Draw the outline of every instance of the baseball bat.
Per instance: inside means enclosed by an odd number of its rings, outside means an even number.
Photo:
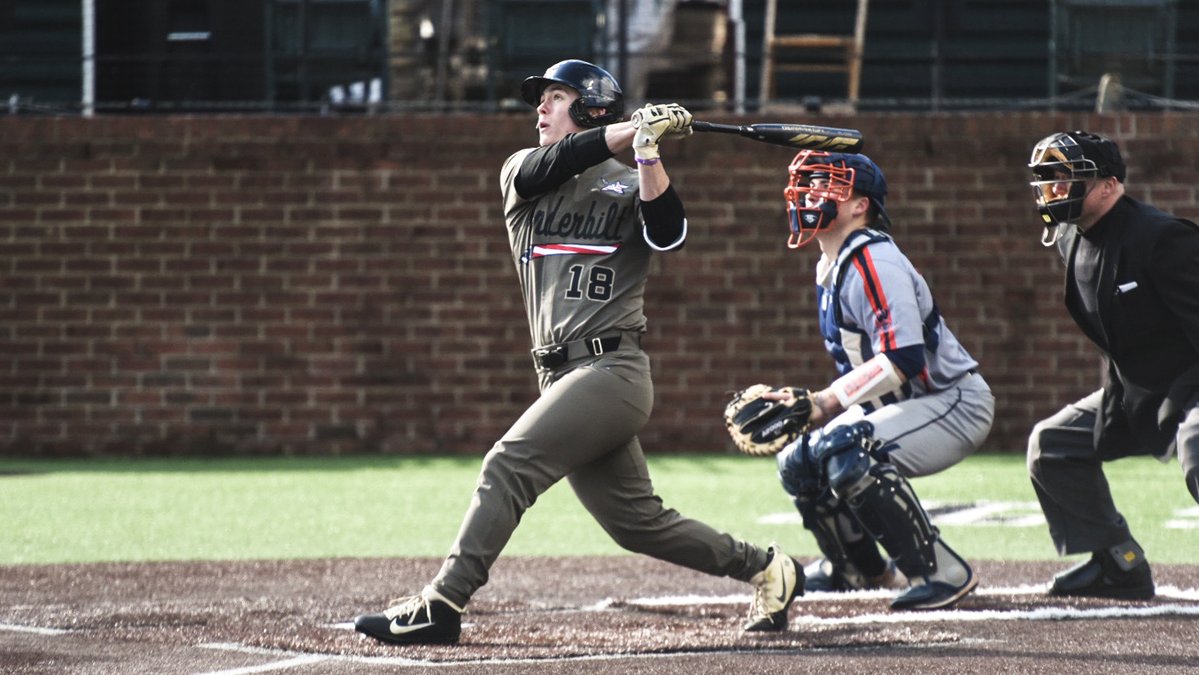
[[[694,120],[692,127],[695,132],[711,132],[735,134],[761,142],[798,149],[809,149],[848,153],[859,153],[864,143],[862,132],[856,129],[838,128],[798,124],[776,123],[761,123],[746,125],[721,124]]]

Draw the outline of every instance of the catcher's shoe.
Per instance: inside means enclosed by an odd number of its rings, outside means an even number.
[[[1142,558],[1140,562],[1128,570],[1121,569],[1118,563],[1106,552],[1095,552],[1090,559],[1057,575],[1054,580],[1047,594],[1054,596],[1076,596],[1139,600],[1151,599],[1155,594],[1155,588],[1149,563]]]
[[[421,594],[393,601],[395,605],[381,613],[359,615],[355,620],[355,630],[383,642],[398,644],[422,644],[457,643],[460,637],[462,608],[451,602],[431,587],[426,587]]]
[[[938,539],[934,545],[935,549],[937,570],[933,575],[913,578],[909,577],[911,587],[892,600],[891,608],[897,610],[929,610],[945,608],[953,605],[976,588],[978,581],[969,564],[942,541]]]
[[[749,580],[755,589],[754,595],[743,630],[749,632],[782,631],[786,629],[788,622],[788,611],[795,597],[803,594],[804,584],[803,569],[795,560],[783,553],[777,545],[772,545],[768,551],[769,555],[766,567]]]
[[[839,569],[826,559],[819,559],[804,568],[804,588],[806,592],[842,592],[858,590],[885,589],[901,589],[907,587],[907,579],[897,568],[894,560],[889,560],[883,573],[870,577],[864,575],[851,565]]]

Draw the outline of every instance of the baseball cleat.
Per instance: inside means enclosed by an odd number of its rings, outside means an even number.
[[[897,610],[932,610],[946,608],[956,603],[976,588],[978,581],[970,565],[952,549],[939,539],[934,542],[936,558],[936,571],[931,575],[913,578],[909,577],[911,584],[910,588],[893,599],[891,608]]]
[[[966,581],[960,585],[956,585],[942,581],[932,580],[925,582],[915,583],[906,591],[895,598],[890,605],[893,610],[930,610],[946,608],[956,603],[976,588],[978,582],[977,578],[971,571]]]
[[[766,567],[749,580],[755,589],[754,595],[743,630],[747,632],[774,632],[786,630],[788,622],[788,611],[795,597],[803,594],[804,584],[803,568],[796,561],[782,552],[777,545],[772,545],[768,551],[769,555]]]
[[[841,568],[834,566],[832,562],[826,559],[820,559],[804,567],[804,592],[840,592],[876,589],[901,589],[907,586],[907,579],[897,568],[894,560],[889,560],[883,573],[872,577],[865,576],[851,565]]]
[[[462,608],[455,605],[431,587],[426,587],[421,594],[397,600],[395,605],[381,613],[359,615],[355,620],[355,630],[382,642],[397,644],[456,644],[460,638]]]
[[[1090,559],[1055,576],[1048,595],[1055,596],[1097,597],[1104,598],[1138,600],[1151,599],[1155,594],[1155,588],[1149,563],[1143,560],[1129,570],[1123,570],[1104,552],[1096,552]]]

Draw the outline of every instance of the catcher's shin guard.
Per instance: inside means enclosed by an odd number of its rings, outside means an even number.
[[[821,462],[812,456],[812,447],[806,434],[802,439],[789,445],[778,457],[779,475],[785,491],[790,495],[801,516],[804,527],[812,533],[821,551],[834,567],[844,569],[849,562],[847,553],[839,535],[838,517],[848,515],[848,510],[830,490]]]
[[[822,554],[831,566],[833,575],[842,577],[852,586],[865,584],[865,578],[885,573],[888,564],[879,554],[871,534],[865,532],[844,501],[836,497],[830,488],[821,462],[812,457],[812,448],[805,438],[794,443],[779,455],[779,474],[785,491],[791,496],[806,529],[811,532]],[[851,579],[861,582],[854,584]]]
[[[868,451],[873,442],[873,427],[866,421],[833,429],[817,443],[814,453],[825,462],[831,488],[835,495],[845,500],[858,520],[894,559],[898,568],[910,579],[931,576],[938,570],[935,546],[938,535],[909,483],[891,464],[876,462]]]
[[[909,483],[892,465],[879,463],[870,467],[867,480],[856,485],[857,489],[848,500],[850,507],[867,530],[871,532],[887,552],[895,559],[897,567],[910,579],[934,575],[937,570],[937,558],[935,548],[939,533],[931,523]]]

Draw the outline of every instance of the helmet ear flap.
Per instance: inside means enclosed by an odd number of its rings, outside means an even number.
[[[604,113],[597,115],[592,115],[590,111],[594,109],[586,105],[582,96],[570,104],[568,111],[573,121],[581,127],[586,128],[593,128],[607,125],[621,120],[621,115],[615,114],[608,109],[604,107]]]

